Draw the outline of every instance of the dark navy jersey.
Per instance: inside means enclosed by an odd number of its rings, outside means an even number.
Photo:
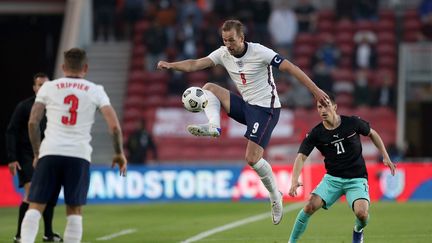
[[[6,143],[8,158],[8,162],[20,160],[24,157],[24,155],[28,156],[33,157],[33,152],[28,133],[28,122],[30,115],[32,107],[35,101],[35,96],[34,96],[20,102],[15,109],[13,113],[7,128],[6,135]],[[40,124],[41,134],[43,139],[43,132],[46,126],[46,119],[45,115]]]
[[[341,123],[335,130],[329,130],[324,127],[323,122],[314,127],[303,141],[298,152],[308,156],[315,146],[319,150],[324,157],[325,166],[327,173],[333,176],[344,178],[367,178],[367,172],[364,159],[362,155],[362,147],[360,139],[360,135],[367,136],[370,132],[370,128],[369,123],[355,116],[349,117],[345,116],[341,116]]]

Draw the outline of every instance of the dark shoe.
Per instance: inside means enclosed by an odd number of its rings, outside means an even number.
[[[14,237],[13,238],[13,242],[16,243],[21,243],[21,237],[16,236]]]
[[[59,234],[55,233],[51,234],[53,235],[47,236],[43,236],[43,242],[63,242],[63,240],[60,236]]]
[[[359,232],[357,232],[353,230],[353,238],[352,243],[363,243],[363,231]]]

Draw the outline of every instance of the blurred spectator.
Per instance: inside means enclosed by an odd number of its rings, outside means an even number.
[[[202,22],[203,18],[201,10],[198,6],[195,0],[181,0],[179,4],[180,8],[179,17],[179,24],[184,24],[187,22],[192,21],[194,28],[199,28]]]
[[[321,45],[316,51],[313,57],[312,58],[312,64],[313,66],[320,61],[323,61],[325,65],[329,68],[334,68],[338,66],[341,56],[341,51],[335,43],[332,35],[329,34],[324,36],[324,41]]]
[[[393,108],[395,108],[396,96],[394,85],[394,83],[389,74],[383,74],[380,78],[380,85],[374,90],[372,100],[372,105],[377,106],[387,106]]]
[[[337,20],[347,19],[352,20],[354,19],[353,14],[353,5],[352,1],[342,0],[336,0],[335,8],[336,16]]]
[[[168,37],[166,32],[164,28],[156,21],[152,21],[152,25],[143,33],[143,43],[147,48],[147,53],[145,62],[146,70],[155,70],[158,61],[166,59],[165,56],[165,50],[167,46],[168,42]]]
[[[205,24],[206,25],[201,26],[201,28],[199,32],[201,34],[200,41],[203,47],[203,56],[209,54],[214,50],[221,46],[222,42],[220,38],[219,28],[216,15],[210,13],[208,14],[207,15],[207,20]]]
[[[294,81],[285,80],[286,75],[280,75],[279,79],[278,77],[278,82],[286,82],[287,87],[285,92],[279,95],[282,106],[287,107],[292,109],[301,107],[304,108],[311,108],[313,105],[313,99],[312,94],[308,91],[306,87],[300,84],[300,82],[296,80]]]
[[[377,65],[377,52],[375,46],[377,39],[376,35],[370,31],[358,31],[354,36],[354,41],[356,44],[353,57],[353,64],[354,68],[370,68],[375,69]]]
[[[427,42],[432,41],[432,14],[430,14],[426,16],[422,22],[422,23],[418,36],[418,40],[421,41]]]
[[[132,37],[135,23],[139,20],[143,18],[143,14],[145,11],[145,0],[124,0],[124,11],[125,19],[127,23],[125,33],[129,36],[127,37]],[[102,0],[100,1],[104,1],[106,0]]]
[[[116,0],[93,0],[93,4],[94,18],[93,17],[94,25],[94,40],[98,41],[101,35],[106,43],[110,39],[114,39],[115,37],[114,25],[114,21],[116,10]]]
[[[267,46],[267,45],[271,44],[270,42],[269,33],[267,27],[267,25],[269,18],[271,10],[271,6],[269,1],[265,0],[252,0],[250,4],[253,6],[251,6],[253,17],[253,18],[255,25],[255,30],[254,35],[252,38],[255,42],[260,43]]]
[[[187,20],[183,22],[178,24],[178,28],[176,34],[176,42],[179,50],[181,50],[181,59],[193,59],[196,57],[197,53],[197,39],[198,39],[197,35],[197,30],[193,23],[194,16],[190,15],[187,19]]]
[[[367,70],[360,69],[356,73],[354,89],[354,102],[355,106],[359,107],[360,106],[370,106],[371,94],[370,96],[369,82],[367,72]]]
[[[147,164],[147,155],[148,149],[152,149],[154,160],[158,160],[158,156],[156,144],[155,144],[151,135],[146,129],[146,124],[145,120],[138,120],[137,123],[137,128],[129,137],[126,144],[129,154],[128,162],[131,164]]]
[[[313,80],[318,87],[326,91],[333,92],[333,85],[334,81],[332,76],[331,73],[331,68],[330,68],[321,60],[320,60],[314,65],[313,70],[312,76]]]
[[[173,45],[175,40],[175,28],[177,16],[177,11],[175,7],[171,2],[167,0],[164,0],[159,2],[158,9],[157,13],[155,14],[155,18],[165,30],[167,34],[168,40],[168,45]]]
[[[185,77],[184,73],[171,70],[169,70],[170,77],[168,80],[168,94],[171,95],[180,95],[187,89],[189,85]]]
[[[354,20],[359,21],[366,20],[370,20],[374,21],[378,20],[378,10],[379,4],[378,0],[354,0],[354,10],[353,8],[354,14]]]
[[[297,32],[297,20],[294,12],[289,8],[288,3],[282,2],[272,7],[272,11],[269,18],[268,27],[270,34],[272,38],[272,43],[278,53],[283,49],[287,50],[288,54],[287,58],[290,58],[291,54],[292,45],[296,36]]]
[[[422,1],[419,5],[418,12],[422,22],[428,21],[427,20],[432,14],[432,0],[422,0]]]
[[[316,9],[310,2],[309,0],[300,0],[298,5],[294,8],[296,15],[298,23],[298,31],[301,32],[314,32],[316,27],[317,16]]]

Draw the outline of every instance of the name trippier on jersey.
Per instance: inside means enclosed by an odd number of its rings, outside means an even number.
[[[57,89],[61,89],[72,88],[81,90],[86,91],[88,91],[89,90],[89,86],[85,84],[81,83],[79,83],[73,82],[75,83],[69,82],[63,82],[56,84]]]

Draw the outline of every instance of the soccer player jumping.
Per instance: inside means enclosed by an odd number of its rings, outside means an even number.
[[[270,49],[257,43],[246,42],[242,23],[237,20],[226,20],[220,29],[224,45],[207,56],[199,59],[191,59],[171,63],[163,61],[158,62],[157,69],[171,69],[179,71],[190,72],[220,65],[224,66],[240,92],[241,97],[214,83],[207,83],[203,86],[208,100],[208,104],[204,111],[209,120],[209,124],[195,125],[188,125],[188,131],[196,136],[206,136],[219,137],[221,133],[220,116],[220,109],[221,105],[231,118],[247,126],[245,137],[249,140],[247,145],[245,158],[248,163],[258,174],[269,193],[271,203],[273,224],[279,224],[283,215],[282,195],[279,191],[270,165],[263,157],[264,149],[268,145],[272,132],[278,121],[281,106],[272,72],[272,66],[283,72],[290,73],[309,89],[317,100],[326,105],[328,96],[312,82],[308,76],[296,66]]]
[[[296,243],[307,227],[308,221],[311,215],[321,208],[327,209],[331,207],[342,195],[346,195],[346,198],[356,217],[353,235],[353,243],[358,243],[363,242],[363,229],[367,225],[369,217],[368,211],[370,202],[367,177],[368,176],[364,159],[362,155],[362,147],[359,135],[368,136],[383,156],[383,163],[390,168],[392,176],[395,174],[395,166],[390,159],[380,136],[374,129],[370,128],[369,123],[355,116],[348,116],[338,115],[336,111],[337,107],[333,96],[330,95],[331,104],[327,106],[317,103],[317,109],[322,121],[311,130],[303,141],[300,147],[294,164],[291,187],[289,193],[290,196],[295,197],[297,188],[302,185],[298,180],[304,163],[308,156],[315,147],[321,152],[324,157],[325,168],[327,172],[321,181],[311,194],[311,196],[307,203],[299,213],[296,219],[290,236],[289,243]]]

